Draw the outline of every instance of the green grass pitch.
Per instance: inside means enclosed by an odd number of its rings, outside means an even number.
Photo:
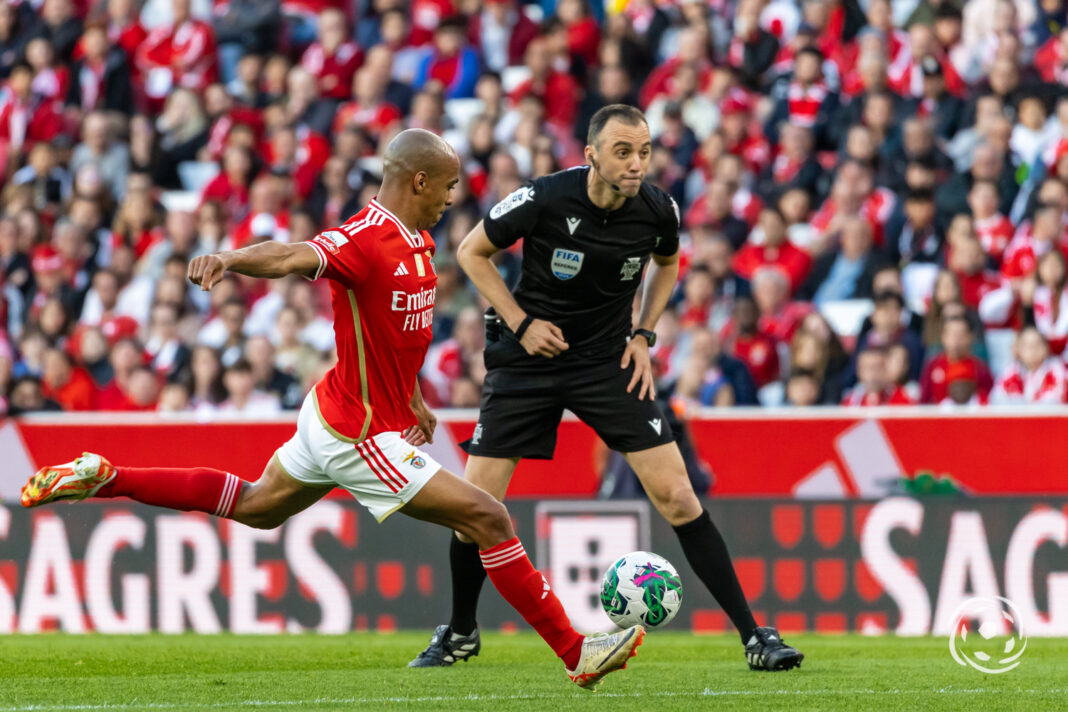
[[[773,674],[748,671],[737,638],[668,632],[652,633],[626,670],[609,675],[596,693],[582,691],[569,682],[548,648],[533,633],[485,635],[481,657],[450,669],[408,670],[404,664],[426,644],[428,632],[335,636],[74,636],[68,635],[0,636],[0,712],[123,710],[325,710],[346,709],[483,710],[577,712],[584,710],[850,710],[1068,710],[1068,639],[1031,639],[1019,668],[992,676],[956,664],[950,656],[946,639],[799,635],[785,637],[807,654],[802,669]]]

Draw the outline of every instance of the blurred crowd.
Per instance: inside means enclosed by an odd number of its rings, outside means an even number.
[[[434,231],[438,285],[433,345],[422,375],[424,395],[433,406],[477,407],[483,375],[482,301],[455,263],[456,246],[489,208],[529,179],[581,163],[589,117],[607,103],[628,102],[646,110],[655,146],[648,179],[674,195],[682,210],[681,274],[653,353],[662,390],[680,413],[700,406],[930,403],[949,408],[990,403],[1064,403],[1068,316],[1068,18],[1063,0],[464,0],[3,0],[0,17],[0,415],[53,410],[230,411],[263,414],[294,408],[335,359],[328,287],[299,279],[253,280],[231,275],[209,293],[184,279],[190,258],[266,240],[299,241],[346,220],[376,193],[385,143],[399,130],[416,126],[442,134],[462,156],[464,173],[454,205]],[[519,277],[519,248],[500,253],[497,266],[510,284]]]

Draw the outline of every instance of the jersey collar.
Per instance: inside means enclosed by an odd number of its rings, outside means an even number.
[[[419,231],[413,231],[406,226],[401,220],[379,202],[376,195],[370,202],[376,209],[381,211],[394,222],[401,231],[415,237],[421,237]]]

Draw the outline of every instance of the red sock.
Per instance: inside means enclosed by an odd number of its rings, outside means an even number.
[[[99,490],[95,496],[108,498],[124,496],[146,504],[187,511],[198,511],[226,518],[232,515],[243,483],[241,479],[230,473],[206,467],[188,468],[146,468],[116,467],[117,474],[114,480]]]
[[[583,636],[574,630],[561,604],[542,575],[534,568],[518,538],[513,539],[479,552],[482,562],[488,576],[501,594],[538,633],[564,662],[568,669],[575,669],[579,660]]]

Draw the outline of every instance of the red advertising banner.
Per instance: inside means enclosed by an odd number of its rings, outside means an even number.
[[[698,456],[716,476],[712,496],[764,496],[810,498],[879,497],[899,492],[899,479],[925,472],[951,476],[967,493],[979,495],[1068,494],[1068,461],[1063,452],[1068,433],[1068,411],[985,410],[962,414],[922,408],[878,409],[833,408],[816,410],[707,410],[687,422]],[[143,467],[164,463],[176,466],[211,465],[254,481],[273,452],[294,433],[295,417],[268,421],[218,420],[203,423],[191,418],[165,418],[155,415],[67,414],[10,420],[0,425],[0,500],[16,500],[19,486],[41,465],[68,461],[84,450],[98,451],[117,463]],[[609,451],[588,427],[569,416],[560,427],[554,460],[521,462],[510,488],[511,497],[590,497],[596,493]],[[462,471],[465,456],[459,444],[472,434],[478,414],[473,411],[442,411],[435,443],[426,449],[449,470]]]
[[[320,502],[273,530],[259,530],[197,513],[179,513],[128,502],[99,500],[30,510],[0,504],[0,633],[49,631],[246,633],[418,629],[429,631],[448,617],[448,531],[396,514],[381,525],[352,499]],[[728,542],[743,589],[758,621],[789,631],[892,633],[900,635],[950,634],[962,603],[975,598],[1010,601],[1029,636],[1068,636],[1068,498],[974,498],[946,497],[813,501],[767,498],[706,501],[707,509]],[[604,571],[624,552],[656,551],[678,567],[684,590],[682,608],[671,629],[710,633],[731,631],[729,620],[691,570],[673,530],[646,501],[526,500],[509,505],[517,530],[537,568],[544,574],[579,630],[611,629],[597,596]],[[481,598],[479,622],[486,629],[515,630],[526,625],[487,582]],[[1002,629],[1005,620],[997,614],[983,624]]]

